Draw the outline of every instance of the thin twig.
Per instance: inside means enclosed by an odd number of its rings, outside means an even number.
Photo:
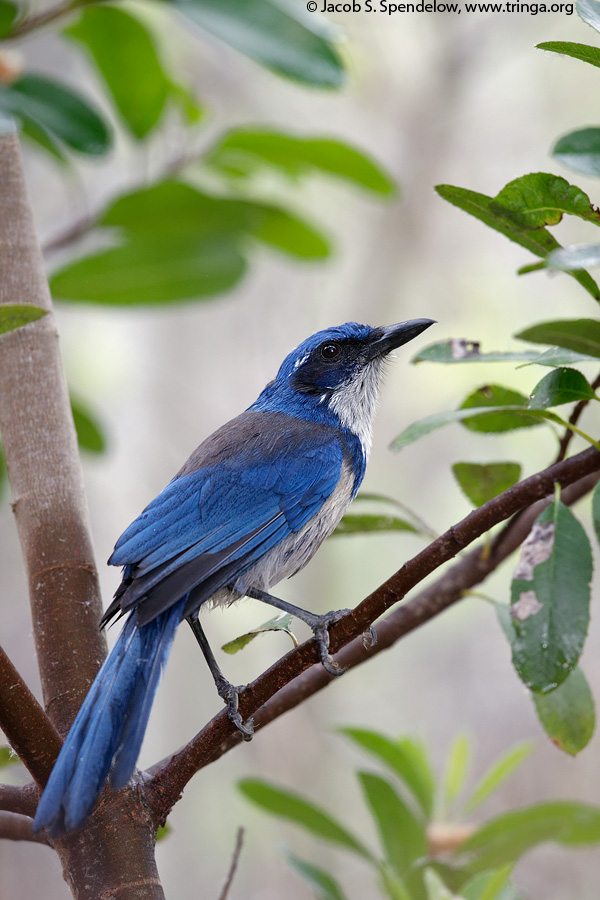
[[[243,844],[244,832],[244,827],[239,827],[237,832],[236,843],[233,854],[227,878],[222,891],[219,897],[219,900],[226,900],[236,872]]]
[[[422,580],[495,525],[552,493],[555,482],[566,487],[600,470],[600,453],[591,448],[519,483],[474,511],[413,558],[331,629],[331,649],[334,653],[357,639],[362,647],[361,635],[369,626]],[[233,725],[223,710],[180,751],[168,760],[163,767],[148,777],[145,786],[146,799],[157,822],[162,822],[195,772],[222,754],[222,746],[235,742]],[[245,689],[239,701],[244,719],[255,713],[265,704],[277,703],[276,695],[317,661],[318,656],[315,641],[308,641],[285,656]],[[394,613],[400,620],[388,635],[391,644],[401,636],[436,615],[461,597],[465,588],[459,578],[454,587],[450,578],[446,593],[429,589]],[[466,564],[462,559],[452,571],[487,567],[482,551],[477,547]],[[385,630],[378,624],[379,645],[359,651],[369,656],[381,648]],[[325,684],[333,679],[319,667],[315,679]],[[304,677],[296,702],[303,701],[309,694]],[[339,661],[345,665],[344,654],[340,654]]]
[[[566,456],[569,445],[575,434],[570,428],[567,428],[559,443],[559,451],[555,462],[561,462]],[[579,401],[575,406],[568,420],[569,425],[576,425],[579,419],[590,401],[589,399],[585,399]],[[592,388],[595,392],[600,386],[600,373],[591,385]]]
[[[30,817],[11,812],[0,811],[0,839],[18,841],[26,841],[44,844],[49,846],[49,840],[45,832],[34,833],[32,830],[32,820]]]

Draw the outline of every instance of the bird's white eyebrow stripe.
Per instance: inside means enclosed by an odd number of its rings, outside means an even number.
[[[305,363],[308,358],[310,354],[306,353],[305,355],[301,357],[296,360],[293,367],[293,371],[296,371],[299,367]]]

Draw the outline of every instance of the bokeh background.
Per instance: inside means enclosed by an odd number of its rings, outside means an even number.
[[[557,442],[548,428],[489,437],[451,426],[394,455],[388,444],[412,420],[456,405],[478,384],[500,382],[528,393],[539,376],[534,370],[510,366],[448,367],[409,364],[419,345],[448,337],[478,339],[485,350],[517,348],[513,334],[536,320],[591,315],[591,298],[568,276],[515,275],[529,254],[444,202],[432,191],[436,183],[450,183],[490,194],[525,172],[552,171],[568,176],[548,155],[559,134],[595,121],[594,70],[534,47],[543,40],[594,42],[592,33],[574,14],[460,14],[330,14],[341,29],[350,82],[341,92],[309,90],[272,74],[201,32],[191,45],[184,28],[160,31],[164,49],[210,110],[198,137],[208,145],[225,127],[253,123],[303,134],[339,137],[367,151],[398,179],[400,196],[385,201],[320,176],[272,191],[332,235],[336,253],[326,262],[300,264],[262,249],[239,287],[223,298],[156,309],[119,310],[57,305],[66,375],[98,413],[110,440],[107,454],[83,460],[92,527],[106,603],[119,582],[118,572],[103,566],[118,535],[168,480],[200,440],[251,403],[290,349],[318,328],[352,319],[380,324],[424,316],[439,320],[436,328],[398,353],[384,383],[365,489],[391,494],[414,508],[438,532],[470,511],[449,469],[454,461],[517,460],[529,475],[552,460]],[[315,843],[251,808],[236,790],[236,780],[247,775],[265,777],[305,793],[372,837],[353,770],[369,764],[335,732],[343,723],[423,738],[439,773],[452,739],[462,732],[474,741],[472,784],[497,755],[519,740],[535,739],[537,750],[480,814],[485,817],[521,805],[558,797],[600,802],[600,738],[596,737],[575,761],[561,753],[544,737],[527,693],[510,666],[510,651],[489,603],[470,597],[365,665],[196,776],[170,818],[172,833],[158,847],[158,863],[167,896],[181,900],[220,895],[240,824],[246,828],[245,847],[230,898],[306,899],[308,890],[285,865],[284,845],[337,873],[352,898],[377,896],[369,874],[347,856]],[[423,537],[403,535],[332,538],[306,570],[278,590],[287,600],[319,611],[354,605],[423,546]],[[42,241],[126,184],[135,184],[177,146],[175,129],[142,153],[121,140],[109,162],[83,164],[78,179],[61,177],[53,163],[26,147],[25,164]],[[220,708],[211,680],[189,632],[181,628],[155,705],[140,762],[147,766],[182,745]],[[33,689],[39,692],[26,591],[10,504],[5,500],[0,510],[1,640]],[[526,856],[514,879],[531,898],[589,900],[597,897],[600,853],[545,846]],[[0,844],[0,897],[58,900],[70,896],[54,854],[43,846]],[[18,48],[30,64],[98,93],[74,48],[49,29]],[[233,683],[250,681],[288,648],[285,637],[269,634],[235,657],[219,657]],[[205,616],[205,627],[215,647],[270,617],[260,603],[250,602]],[[600,632],[594,615],[582,665],[596,696],[600,696]],[[483,587],[493,598],[507,599],[511,562]],[[583,240],[577,225],[564,224],[558,239]],[[597,199],[598,185],[579,176],[573,180]],[[578,511],[589,522],[589,502]]]

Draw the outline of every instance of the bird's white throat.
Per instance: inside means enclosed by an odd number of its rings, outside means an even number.
[[[329,407],[338,417],[342,425],[350,430],[359,438],[365,459],[368,459],[371,447],[372,435],[372,425],[376,409],[383,364],[383,359],[377,359],[364,368],[352,379],[334,392],[329,402]]]

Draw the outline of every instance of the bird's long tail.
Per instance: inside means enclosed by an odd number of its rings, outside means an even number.
[[[82,825],[90,813],[109,773],[111,786],[116,789],[123,787],[130,778],[137,760],[163,666],[166,662],[185,603],[185,598],[142,627],[137,627],[135,611],[131,613],[116,643],[96,677],[81,707],[61,750],[39,803],[33,825],[34,831],[46,828],[51,836],[57,837]]]

